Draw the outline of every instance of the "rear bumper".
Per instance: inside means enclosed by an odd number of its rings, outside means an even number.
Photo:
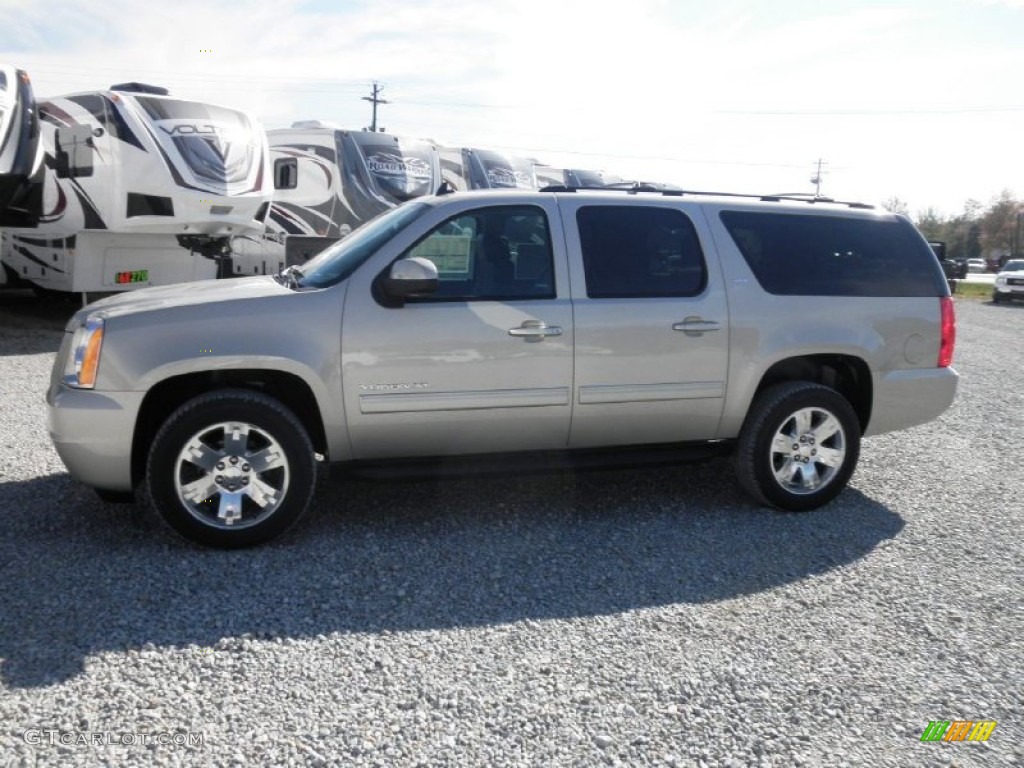
[[[77,479],[90,486],[113,491],[127,491],[132,489],[131,465],[132,443],[137,415],[145,393],[139,392],[102,392],[74,389],[59,384],[48,396],[48,429],[56,450],[71,474]]]
[[[874,406],[865,436],[874,435],[915,426],[933,420],[942,414],[954,402],[959,376],[953,367],[903,370],[873,375],[874,391]]]

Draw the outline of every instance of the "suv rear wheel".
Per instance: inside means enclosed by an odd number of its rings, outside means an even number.
[[[811,382],[786,382],[768,388],[756,398],[740,435],[734,459],[737,476],[742,486],[761,503],[788,511],[809,511],[828,503],[845,487],[857,463],[860,441],[860,426],[853,408],[845,398],[833,389]]]
[[[146,477],[150,502],[163,519],[182,536],[203,545],[226,548],[257,545],[278,536],[298,521],[308,506],[313,492],[316,472],[314,450],[305,428],[294,414],[276,399],[249,390],[221,390],[197,396],[174,411],[160,429],[150,449]]]

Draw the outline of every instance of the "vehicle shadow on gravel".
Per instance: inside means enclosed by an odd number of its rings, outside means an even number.
[[[2,290],[0,294],[0,355],[18,355],[42,353],[54,353],[58,350],[65,325],[81,304],[70,300],[36,296],[29,291],[15,290]]]
[[[205,646],[227,653],[242,653],[246,638],[304,638],[323,634],[442,629],[509,622],[599,616],[656,606],[717,601],[781,586],[855,561],[898,534],[905,523],[897,514],[851,488],[825,509],[806,515],[784,515],[757,508],[735,489],[724,459],[702,465],[523,476],[377,482],[334,476],[320,483],[313,513],[297,531],[264,548],[229,552],[198,549],[174,538],[141,507],[105,505],[65,474],[0,485],[0,505],[5,533],[0,549],[0,679],[9,687],[35,687],[61,682],[81,673],[87,656],[144,647]]]

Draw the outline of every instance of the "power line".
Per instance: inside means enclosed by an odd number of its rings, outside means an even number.
[[[970,107],[961,107],[926,109],[861,109],[839,110],[716,110],[716,114],[771,116],[874,116],[963,114],[1024,111],[1024,105],[1007,105],[1005,106]]]
[[[576,150],[501,145],[488,143],[487,148],[509,150],[524,154],[564,154],[578,156],[667,162],[727,166],[777,168],[801,169],[805,168],[807,164],[796,164],[736,161],[723,161],[662,156],[639,155],[597,151],[588,152]]]
[[[53,67],[45,66],[28,69],[30,76],[35,73],[86,76],[91,74],[112,73],[120,74],[129,69],[150,76],[173,78],[201,79],[213,82],[210,74],[183,72],[179,70],[171,71],[132,66],[116,67]],[[247,75],[216,74],[216,81],[227,80],[238,80],[255,83],[272,82],[290,84],[314,83],[323,84],[337,83],[336,87],[353,88],[362,88],[372,81],[367,78],[349,79],[327,78],[273,77],[261,75],[257,78]]]
[[[281,77],[262,76],[255,78],[244,75],[217,74],[215,80],[208,74],[192,73],[131,67],[139,76],[203,82],[214,88],[220,83],[230,80],[233,88],[242,83],[252,83],[251,90],[284,91],[306,93],[359,92],[371,81],[365,79],[352,79]],[[713,114],[760,116],[869,116],[991,113],[1024,111],[1024,104],[1010,105],[969,106],[932,108],[870,109],[864,108],[842,109],[808,109],[776,110],[728,109],[714,110]],[[529,105],[513,105],[460,101],[428,100],[403,100],[403,104],[452,108],[491,109],[526,109]],[[93,72],[99,77],[104,72],[121,74],[130,67],[107,67],[69,68],[44,66],[31,68],[30,74],[72,75],[83,79]],[[268,83],[279,84],[283,87],[271,87]]]

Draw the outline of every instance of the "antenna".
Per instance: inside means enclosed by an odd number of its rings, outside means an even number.
[[[372,88],[372,95],[367,97],[362,97],[362,100],[368,101],[372,103],[372,121],[369,130],[372,132],[377,132],[377,108],[378,104],[388,104],[389,101],[379,98],[382,88],[377,81],[373,81]]]

